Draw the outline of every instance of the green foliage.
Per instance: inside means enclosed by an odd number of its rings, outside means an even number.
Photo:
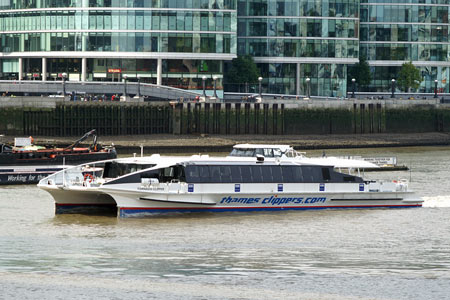
[[[240,56],[232,60],[232,65],[229,71],[223,75],[226,77],[224,78],[226,83],[257,83],[259,78],[260,74],[259,70],[254,62],[252,57],[248,55],[245,56]]]
[[[416,89],[419,87],[420,83],[422,80],[422,78],[420,74],[420,70],[413,65],[412,62],[408,62],[403,64],[400,70],[399,75],[397,80],[397,84],[399,88],[406,92],[408,92],[411,88]]]
[[[359,60],[360,61],[353,66],[351,68],[350,66],[348,79],[349,83],[351,83],[351,79],[354,78],[356,79],[356,83],[361,87],[365,87],[369,85],[372,79],[372,75],[370,69],[370,67],[366,60],[365,56],[360,56]]]

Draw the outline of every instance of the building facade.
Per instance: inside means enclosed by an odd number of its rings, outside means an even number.
[[[361,53],[365,55],[372,70],[373,79],[369,89],[373,91],[388,91],[391,84],[391,80],[396,78],[402,64],[410,61],[420,69],[423,80],[418,91],[430,93],[434,91],[435,80],[438,80],[438,92],[449,92],[450,58],[450,45],[449,41],[450,25],[449,20],[450,4],[448,0],[361,0],[361,18],[360,33],[361,39],[360,43]]]
[[[357,63],[359,55],[359,0],[327,0],[323,1],[311,0],[238,0],[238,55],[248,54],[253,56],[261,71],[265,92],[283,94],[307,94],[306,90],[310,89],[311,95],[344,96],[346,91],[347,65]],[[311,82],[308,88],[307,78]]]
[[[0,0],[0,31],[1,79],[17,79],[58,80],[65,73],[70,80],[91,81],[117,81],[126,76],[130,81],[141,77],[142,82],[147,82],[190,89],[201,89],[203,76],[207,76],[209,83],[213,76],[217,76],[219,88],[222,81],[223,63],[236,57],[236,0],[88,0]]]
[[[90,81],[120,81],[127,75],[127,79],[195,90],[202,90],[202,77],[207,76],[207,89],[212,89],[214,76],[218,89],[222,89],[223,75],[226,64],[239,55],[252,55],[261,72],[263,92],[282,94],[306,94],[341,97],[347,95],[347,68],[358,61],[360,53],[366,57],[372,69],[373,78],[369,91],[386,91],[390,89],[391,79],[396,77],[402,64],[409,61],[420,68],[423,78],[419,92],[433,92],[435,80],[439,80],[439,92],[449,92],[450,61],[449,20],[450,4],[448,0],[21,0],[0,0],[0,79],[60,80],[65,73],[69,80]],[[226,89],[232,91],[234,82],[230,82]]]

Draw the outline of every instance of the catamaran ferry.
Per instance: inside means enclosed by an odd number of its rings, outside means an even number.
[[[53,194],[57,208],[64,208],[101,205],[115,206],[119,217],[144,216],[165,213],[192,212],[259,211],[294,210],[344,208],[420,207],[424,201],[408,188],[408,182],[404,180],[396,182],[366,181],[360,176],[338,172],[332,165],[320,165],[282,158],[270,160],[260,157],[227,157],[221,158],[205,156],[177,157],[164,157],[155,155],[144,159],[149,167],[145,168],[142,158],[136,159],[138,167],[113,178],[105,179],[105,174],[96,174],[96,172],[108,173],[107,161],[100,169],[90,165],[91,170],[67,170],[48,177],[40,181],[39,186]],[[123,169],[131,160],[122,164]]]

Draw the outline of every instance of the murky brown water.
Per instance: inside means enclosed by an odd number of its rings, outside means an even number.
[[[328,155],[361,154],[367,156],[397,156],[400,162],[412,167],[412,171],[398,172],[366,173],[369,178],[406,178],[412,180],[411,185],[425,200],[424,207],[417,209],[339,210],[290,212],[201,214],[143,219],[119,219],[103,216],[61,215],[55,217],[53,202],[49,194],[33,186],[0,187],[0,286],[3,299],[374,299],[446,299],[450,293],[450,148],[427,148],[371,149],[327,151]]]

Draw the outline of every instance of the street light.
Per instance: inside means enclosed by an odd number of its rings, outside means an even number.
[[[62,73],[63,81],[63,94],[65,97],[66,93],[66,85],[67,73],[63,72],[65,73]]]
[[[259,87],[259,97],[261,101],[262,99],[262,82],[263,78],[262,77],[258,77]]]
[[[127,80],[128,76],[125,74],[124,76],[123,74],[124,84],[124,95],[126,99],[127,93]]]
[[[355,91],[356,85],[355,87],[356,82],[356,79],[354,78],[352,78],[352,98],[355,98]]]
[[[435,85],[435,91],[434,98],[438,98],[437,93],[438,84],[438,80],[437,79],[434,81]]]
[[[308,77],[306,78],[307,88],[307,95],[306,95],[309,100],[310,97],[310,92],[311,94],[310,87],[310,83],[311,79]]]
[[[394,79],[392,79],[391,82],[391,98],[395,98],[395,84],[396,80]]]
[[[140,89],[141,75],[139,75],[141,74],[137,75],[138,83],[137,91],[137,95],[140,99],[141,94]]]
[[[218,77],[217,76],[213,76],[214,86],[214,92],[213,97],[217,99],[218,98],[217,93],[217,81]]]
[[[204,75],[203,77],[202,75],[202,79],[203,95],[202,95],[206,100],[206,90],[205,92],[206,86],[206,81],[207,77]]]

